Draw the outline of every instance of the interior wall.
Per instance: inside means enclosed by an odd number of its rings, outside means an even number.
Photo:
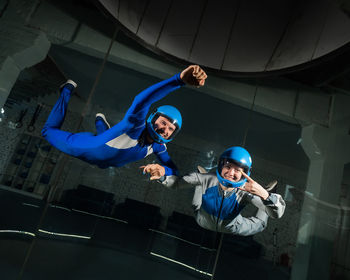
[[[247,137],[247,147],[253,155],[254,168],[251,176],[263,185],[275,179],[280,181],[276,191],[285,197],[287,193],[286,185],[292,185],[299,193],[290,195],[285,216],[277,221],[270,219],[268,228],[263,232],[255,236],[254,240],[263,245],[262,258],[272,262],[279,262],[282,256],[286,256],[290,260],[284,264],[287,268],[292,265],[302,195],[306,173],[303,153],[299,154],[289,151],[290,141],[297,148],[298,127],[256,114],[251,117],[251,124]],[[184,128],[175,140],[168,145],[169,154],[178,165],[181,173],[195,171],[198,164],[215,167],[218,156],[228,146],[240,144],[248,124],[250,111],[219,101],[188,88],[182,88],[156,104],[171,104],[176,106],[182,111],[184,119]],[[164,225],[174,211],[192,216],[193,211],[191,205],[193,190],[167,190],[157,183],[148,181],[139,170],[139,166],[145,163],[155,161],[153,156],[142,161],[119,168],[100,169],[76,159],[69,157],[64,170],[57,173],[59,178],[55,200],[63,200],[65,191],[75,189],[81,184],[115,194],[115,203],[122,203],[128,198],[160,207]],[[135,95],[141,90],[158,81],[158,79],[129,69],[109,64],[106,68],[94,95],[88,115],[84,118],[81,131],[94,131],[94,117],[97,112],[104,112],[112,125],[122,118]],[[98,63],[91,63],[96,60],[88,56],[76,58],[76,52],[54,47],[50,52],[60,69],[64,69],[65,74],[79,83],[77,95],[73,96],[63,129],[69,131],[74,131],[80,119],[80,115],[98,69]],[[6,121],[1,123],[4,134],[2,141],[8,143],[6,148],[2,147],[2,159],[1,166],[4,172],[22,133],[28,134],[25,126],[17,130],[11,124],[16,122],[22,106],[27,105],[30,109],[23,121],[28,124],[37,104],[23,102],[21,106],[15,106],[6,109]],[[45,105],[36,122],[36,130],[29,134],[38,137],[51,108],[59,94],[51,89],[46,92],[37,93],[35,87],[28,93]],[[24,81],[31,78],[28,73],[22,73],[20,79]],[[245,209],[247,215],[254,215],[255,209]],[[272,160],[277,158],[275,153],[280,153],[278,162]],[[80,63],[80,59],[86,60],[89,64]],[[24,89],[14,87],[18,92]],[[11,92],[12,96],[16,96],[16,92]],[[208,156],[209,151],[214,152]]]
[[[259,265],[260,279],[273,279],[268,271],[271,267],[282,269],[286,279],[295,260],[296,235],[307,231],[307,223],[300,220],[301,206],[305,197],[305,183],[309,161],[299,145],[301,128],[297,125],[287,123],[256,113],[252,114],[247,110],[193,89],[183,88],[157,104],[172,104],[181,109],[184,117],[184,128],[173,143],[168,144],[169,152],[183,173],[195,170],[198,164],[214,167],[218,156],[227,147],[241,143],[248,126],[246,146],[253,156],[254,168],[251,176],[263,185],[276,178],[279,182],[276,192],[283,195],[287,203],[286,213],[281,220],[270,220],[266,230],[251,239],[262,248],[258,259],[254,259],[255,266],[261,260],[265,260],[265,270]],[[66,192],[82,184],[114,195],[116,204],[121,204],[128,198],[161,208],[162,220],[160,229],[164,228],[170,215],[175,212],[192,216],[191,202],[193,190],[172,191],[147,180],[138,169],[140,164],[154,161],[154,156],[117,170],[113,168],[102,170],[70,157],[62,172],[55,168],[49,183],[40,183],[38,189],[31,190],[25,179],[22,186],[11,188],[11,192],[23,194],[27,197],[41,200],[50,185],[55,184],[57,190],[52,198],[55,203],[63,203]],[[24,69],[8,98],[1,114],[0,131],[0,172],[3,177],[8,172],[23,135],[40,140],[40,131],[58,95],[50,86],[46,88],[48,75],[31,76],[32,72]],[[141,90],[160,80],[158,75],[153,75],[150,67],[142,73],[132,68],[126,59],[124,66],[108,63],[98,86],[81,130],[94,131],[95,112],[104,112],[113,125],[121,119],[135,95]],[[97,248],[85,248],[85,244],[60,246],[50,240],[40,240],[36,245],[25,277],[47,278],[58,262],[65,261],[65,256],[71,252],[83,251],[86,255],[82,254],[81,269],[73,266],[68,261],[64,264],[67,273],[75,271],[77,277],[86,277],[83,265],[89,263],[89,271],[107,269],[96,258],[104,263],[121,256],[118,252]],[[61,46],[52,46],[50,53],[66,76],[79,82],[78,94],[72,98],[63,130],[75,131],[81,117],[81,113],[95,79],[101,59],[94,58]],[[339,233],[338,242],[334,244],[333,269],[332,276],[347,280],[349,268],[348,213],[348,178],[349,170],[347,165],[344,177],[343,194],[337,211],[325,216]],[[67,17],[54,9],[47,13],[44,2],[31,24],[43,26],[50,35],[50,40],[64,44],[68,42],[80,45],[80,49],[87,48],[86,43],[92,31],[86,27],[84,40],[80,37],[76,38],[72,26],[82,26],[77,20],[67,21],[63,24],[58,20]],[[31,247],[29,240],[19,241],[1,235],[2,252],[10,251],[11,255],[4,254],[0,263],[11,277],[17,273]],[[299,104],[308,121],[318,120],[316,96],[302,93]],[[18,215],[4,208],[1,214],[2,227],[7,230],[9,225],[15,230],[18,224],[6,224],[5,219],[20,223],[32,212],[27,209]],[[29,0],[25,10],[15,9],[6,18],[16,21],[19,13],[24,20],[29,19],[35,9]],[[232,245],[225,244],[219,265],[224,279],[227,266],[224,258],[232,254],[239,255]],[[322,94],[322,114],[321,124],[328,120],[329,96]],[[35,123],[35,131],[28,131],[27,127],[39,103],[44,105]],[[50,44],[45,34],[40,32],[39,49],[46,52]],[[40,214],[26,220],[34,232],[40,219]],[[47,155],[45,143],[37,147],[37,161]],[[1,185],[0,196],[4,201],[15,202],[7,199],[8,186]],[[15,128],[21,113],[24,108],[29,109],[23,119],[23,127]],[[46,215],[48,228],[54,228],[59,222]],[[47,270],[41,270],[39,263],[45,256],[51,261],[47,263]],[[53,17],[54,26],[43,24],[49,15]],[[91,49],[86,51],[101,53],[105,48],[104,44],[95,50]],[[9,45],[10,49],[20,44],[21,36],[16,36],[16,43]],[[242,266],[253,271],[247,260],[241,260]],[[129,256],[130,262],[135,261],[143,268],[140,259]],[[254,209],[247,208],[244,213],[249,216],[254,213]],[[63,154],[55,154],[57,162],[62,162]],[[156,268],[164,274],[173,272],[162,268]],[[0,4],[1,13],[7,6],[8,2]],[[11,1],[19,8],[23,1]],[[32,61],[25,51],[21,57]],[[65,79],[56,80],[55,89]],[[89,224],[89,231],[95,225],[95,221]],[[131,229],[128,234],[140,234]],[[323,213],[330,213],[326,205]],[[24,35],[32,30],[25,28]],[[114,232],[107,230],[100,235]],[[176,252],[177,247],[169,247]],[[314,106],[317,110],[308,110]],[[134,242],[127,242],[127,247]],[[176,66],[168,66],[168,70]],[[119,46],[118,51],[125,46]],[[246,239],[239,244],[245,244]],[[228,237],[231,243],[233,238]]]

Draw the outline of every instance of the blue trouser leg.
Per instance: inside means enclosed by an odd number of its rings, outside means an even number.
[[[109,129],[109,128],[102,119],[99,119],[95,121],[95,125],[97,134],[98,135],[102,134],[104,132]]]
[[[64,87],[61,92],[60,96],[58,100],[52,109],[50,114],[42,130],[42,136],[52,145],[63,152],[71,155],[75,155],[74,151],[69,143],[69,138],[74,135],[72,133],[60,130],[66,115],[68,105],[71,95],[72,90],[68,87]]]
[[[71,89],[64,87],[60,96],[53,108],[42,130],[42,136],[53,146],[64,153],[87,160],[98,157],[100,153],[99,147],[111,140],[125,127],[125,121],[118,125],[115,125],[112,129],[108,129],[103,133],[96,136],[89,132],[71,133],[60,129],[66,116],[68,104],[71,96]]]
[[[71,95],[71,91],[66,87],[64,87],[61,92],[60,96],[58,100],[52,109],[52,110],[46,122],[42,131],[43,136],[45,137],[44,133],[46,132],[44,131],[50,128],[55,128],[60,129],[64,121],[67,110],[68,105]]]

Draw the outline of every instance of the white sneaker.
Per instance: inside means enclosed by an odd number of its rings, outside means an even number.
[[[95,118],[95,122],[98,120],[102,120],[108,128],[109,129],[111,127],[109,123],[107,121],[105,115],[101,113],[97,113]]]
[[[270,192],[271,191],[274,189],[278,182],[279,181],[275,180],[269,183],[264,187],[266,191]]]
[[[203,174],[208,173],[206,169],[203,167],[198,165],[197,168],[197,169],[199,172],[199,173]]]
[[[73,80],[69,79],[68,79],[65,84],[69,84],[73,85],[74,88],[77,88],[77,82],[76,84]]]
[[[73,80],[69,79],[66,81],[66,82],[60,85],[59,89],[62,90],[62,88],[66,87],[64,86],[71,85],[73,88],[73,90],[77,88],[77,82],[76,84]]]

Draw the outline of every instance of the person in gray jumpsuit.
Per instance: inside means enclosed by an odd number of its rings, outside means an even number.
[[[235,146],[226,150],[220,157],[217,169],[215,174],[208,173],[204,174],[194,172],[181,177],[173,176],[159,176],[157,166],[150,166],[144,167],[144,173],[150,173],[152,179],[156,179],[168,188],[182,188],[188,186],[195,186],[195,190],[192,203],[194,210],[196,222],[202,227],[209,230],[245,236],[253,235],[262,231],[266,228],[268,217],[275,218],[281,218],[284,212],[286,204],[281,195],[274,193],[270,193],[263,187],[249,176],[251,171],[252,163],[251,157],[247,150],[241,147]],[[256,215],[251,217],[243,217],[240,213],[245,206],[250,203],[258,208]]]

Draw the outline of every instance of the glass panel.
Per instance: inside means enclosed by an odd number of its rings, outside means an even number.
[[[312,120],[318,123],[318,102],[315,111],[306,111],[304,101],[313,102],[311,95],[320,95],[319,88],[312,90],[287,79],[240,79],[224,78],[208,70],[209,78],[203,90],[187,86],[176,90],[143,110],[150,112],[160,105],[173,105],[181,111],[183,118],[183,127],[174,141],[167,144],[167,151],[182,175],[194,172],[209,172],[210,180],[215,180],[219,156],[226,148],[243,143],[252,156],[253,162],[251,178],[263,186],[277,179],[277,187],[270,192],[280,194],[286,203],[286,211],[281,219],[270,219],[259,233],[241,236],[229,232],[242,227],[237,217],[226,215],[226,233],[215,232],[220,217],[211,213],[202,221],[198,218],[199,208],[205,211],[202,198],[210,192],[195,197],[196,191],[203,186],[203,182],[173,188],[168,188],[141,172],[140,166],[160,162],[152,149],[147,150],[151,155],[121,166],[96,165],[65,154],[54,147],[41,135],[41,131],[60,93],[60,86],[68,79],[73,79],[79,86],[70,99],[62,129],[72,133],[83,132],[97,135],[96,114],[103,113],[110,126],[120,123],[137,95],[145,89],[181,71],[185,66],[176,64],[144,47],[119,30],[109,60],[100,72],[114,25],[92,4],[85,1],[45,1],[36,7],[16,9],[20,2],[6,1],[10,4],[0,4],[0,20],[5,20],[7,24],[1,24],[1,33],[18,38],[17,32],[25,27],[34,32],[40,29],[38,40],[22,39],[32,47],[48,37],[52,44],[47,57],[35,65],[27,52],[17,52],[22,43],[3,40],[5,52],[0,54],[0,100],[7,99],[0,111],[0,270],[4,279],[236,279],[349,279],[349,198],[348,127],[346,114],[332,118],[340,106],[339,96],[325,94],[328,120],[323,126],[292,119],[304,114]],[[279,101],[266,99],[270,92],[285,94],[295,106],[292,112],[280,112],[275,108],[283,108]],[[251,219],[258,217],[256,207],[249,205],[243,208],[244,202],[238,201],[242,216]],[[16,27],[12,26],[26,9],[29,14],[24,17],[26,24]],[[92,144],[86,141],[75,147],[75,151]],[[17,74],[25,58],[30,65]],[[128,141],[135,143],[145,138],[133,138],[129,135]],[[208,199],[221,211],[220,202]],[[9,85],[12,76],[18,79],[13,86]],[[274,118],[281,115],[288,117],[288,121]],[[216,182],[217,192],[224,190]],[[254,100],[255,104],[248,104],[247,100]],[[332,121],[341,120],[333,127]],[[11,87],[10,95],[5,91]],[[269,116],[261,112],[270,112]]]

